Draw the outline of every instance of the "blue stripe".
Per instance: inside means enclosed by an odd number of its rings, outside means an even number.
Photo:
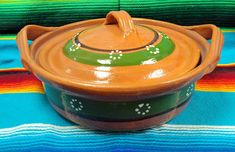
[[[235,32],[227,32],[223,33],[224,35],[224,40],[225,38],[223,49],[221,53],[221,57],[219,63],[222,64],[234,63],[235,61],[235,55],[234,55],[230,53],[234,52],[235,44]]]
[[[128,149],[145,151],[152,150],[174,150],[174,151],[178,150],[182,151],[183,150],[208,150],[217,149],[215,150],[224,149],[231,149],[235,150],[234,145],[230,146],[230,145],[226,143],[222,145],[222,144],[215,146],[206,146],[198,144],[184,145],[179,146],[181,147],[171,146],[164,144],[166,146],[161,146],[157,143],[156,142],[156,146],[150,145],[152,146],[147,145],[133,144],[124,144],[114,143],[111,145],[106,145],[102,147],[93,145],[85,147],[78,147],[80,146],[74,147],[58,147],[57,145],[53,145],[51,146],[47,144],[43,143],[36,143],[38,144],[30,147],[21,147],[23,148],[9,146],[9,148],[0,149],[6,151],[4,150],[21,149],[29,149],[31,150],[35,148],[45,148],[47,149],[62,150],[60,151],[67,150],[65,151],[73,149],[74,150],[84,151],[85,150],[89,151],[93,150],[98,151],[106,150],[111,151],[116,150],[114,149],[119,150],[124,149],[122,150]]]
[[[23,145],[19,145],[17,144],[22,143],[25,147],[25,145],[30,146],[31,144],[43,142],[47,143],[53,143],[53,145],[62,145],[67,146],[76,145],[78,144],[79,146],[94,145],[99,146],[107,144],[112,144],[116,142],[117,140],[121,143],[125,143],[125,144],[129,143],[134,144],[145,144],[162,143],[165,145],[177,145],[180,143],[187,143],[190,145],[195,144],[195,143],[203,145],[204,144],[209,145],[209,144],[213,145],[214,144],[218,145],[224,143],[228,144],[235,145],[235,140],[231,140],[235,138],[234,136],[221,137],[217,136],[210,137],[200,136],[192,136],[194,137],[188,136],[161,136],[157,135],[150,137],[147,136],[149,135],[132,137],[122,136],[104,136],[100,137],[96,135],[91,136],[81,136],[77,138],[72,137],[68,135],[69,136],[62,137],[58,137],[52,134],[42,134],[42,136],[30,136],[30,134],[24,138],[21,137],[23,136],[17,136],[13,138],[4,139],[3,137],[1,140],[1,147],[3,147],[9,145],[13,145],[21,147]],[[76,142],[79,138],[80,142]],[[192,142],[192,143],[188,143],[188,141]],[[144,141],[141,139],[145,139]]]
[[[173,135],[178,137],[176,138],[187,136],[191,137],[198,136],[202,136],[200,137],[208,136],[215,137],[213,136],[218,136],[222,137],[224,136],[228,136],[232,137],[235,136],[235,130],[231,129],[225,129],[221,128],[216,130],[210,130],[210,128],[207,128],[203,130],[199,129],[201,130],[196,129],[196,125],[194,131],[192,128],[188,127],[188,129],[192,129],[190,130],[180,129],[180,125],[178,128],[174,127],[166,127],[164,126],[158,129],[149,129],[151,130],[133,132],[123,134],[119,133],[112,133],[97,131],[91,131],[84,129],[68,129],[70,130],[62,129],[55,129],[46,127],[42,127],[38,126],[38,128],[33,129],[29,127],[25,127],[9,130],[8,131],[3,129],[0,130],[0,137],[5,138],[13,138],[19,136],[24,136],[28,137],[29,135],[34,137],[35,136],[45,135],[50,134],[60,137],[60,136],[65,137],[69,136],[71,139],[71,137],[75,137],[75,138],[83,136],[88,137],[96,136],[101,137],[105,137],[109,135],[109,137],[133,137],[156,136],[164,136]],[[174,128],[176,129],[171,129]]]

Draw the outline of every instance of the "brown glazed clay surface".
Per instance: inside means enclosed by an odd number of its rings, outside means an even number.
[[[122,50],[134,48],[138,48],[142,46],[146,46],[146,44],[150,43],[154,38],[154,32],[146,28],[144,28],[140,26],[136,26],[133,21],[129,14],[123,11],[119,11],[121,12],[110,12],[107,16],[105,22],[101,25],[94,28],[89,29],[82,33],[79,36],[81,43],[86,44],[86,45],[91,47],[96,48],[103,50]]]
[[[203,25],[188,27],[184,27],[165,22],[147,19],[135,18],[132,19],[126,12],[112,12],[108,14],[106,19],[97,19],[74,23],[57,28],[49,27],[43,27],[32,25],[27,26],[21,30],[17,37],[17,41],[21,54],[22,61],[25,67],[35,73],[38,77],[44,81],[65,89],[75,92],[79,91],[79,94],[87,98],[92,98],[102,100],[134,100],[163,94],[180,88],[197,80],[214,69],[218,61],[223,42],[223,37],[219,29],[213,25]],[[174,42],[175,46],[173,53],[158,62],[151,64],[146,64],[130,66],[117,66],[111,67],[105,66],[95,66],[84,64],[71,60],[63,54],[63,48],[67,41],[81,31],[88,29],[79,36],[81,41],[90,47],[94,47],[105,50],[110,49],[119,49],[138,48],[154,39],[151,31],[138,25],[142,25],[164,33]],[[28,38],[34,41],[29,50],[27,42]],[[212,39],[211,46],[205,39]],[[161,39],[161,34],[158,39],[155,43],[157,44]],[[98,51],[87,49],[93,53]],[[138,51],[140,49],[134,49],[130,52]]]
[[[78,22],[59,27],[45,27],[34,25],[25,26],[17,35],[17,44],[20,51],[21,59],[25,68],[32,72],[41,80],[45,83],[45,90],[52,105],[60,114],[74,122],[91,128],[98,129],[116,131],[139,130],[162,124],[166,122],[183,110],[191,97],[194,89],[194,82],[214,70],[219,59],[223,43],[223,36],[220,30],[214,25],[209,24],[194,26],[181,26],[165,22],[154,20],[138,18],[131,18],[127,12],[123,11],[112,11],[104,18]],[[32,45],[28,46],[28,40],[33,40]],[[206,42],[210,39],[211,43]]]
[[[150,85],[154,83],[172,80],[172,78],[175,78],[194,68],[199,60],[200,50],[197,46],[195,42],[191,43],[190,39],[179,33],[174,32],[179,35],[172,35],[170,30],[158,28],[160,29],[172,37],[176,44],[176,47],[174,51],[171,55],[160,61],[155,64],[143,65],[130,66],[114,67],[93,66],[75,62],[68,58],[64,55],[62,49],[66,41],[74,35],[74,30],[70,35],[70,32],[67,32],[58,37],[50,39],[48,44],[53,43],[58,44],[51,47],[47,47],[47,45],[42,45],[38,50],[39,53],[35,56],[35,60],[45,69],[51,73],[63,77],[69,78],[74,81],[79,83],[80,82],[93,85],[103,85],[109,87],[114,87],[124,85],[127,87],[139,87],[139,86],[147,83]],[[185,42],[182,44],[177,41]],[[32,45],[32,49],[34,50],[34,45]]]

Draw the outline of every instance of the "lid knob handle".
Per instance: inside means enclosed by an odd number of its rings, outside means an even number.
[[[112,11],[110,12],[106,15],[106,19],[104,23],[105,25],[112,24],[118,24],[119,28],[123,31],[124,37],[126,37],[133,34],[137,34],[135,26],[133,21],[130,15],[125,11]]]

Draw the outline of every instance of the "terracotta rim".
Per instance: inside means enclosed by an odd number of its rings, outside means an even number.
[[[159,21],[147,19],[137,18],[132,19],[137,23],[142,23],[156,25],[172,29],[185,34],[193,38],[202,44],[203,49],[205,52],[200,53],[205,56],[201,63],[195,68],[188,72],[184,75],[170,81],[165,82],[161,82],[157,84],[149,85],[141,84],[137,87],[138,86],[124,86],[106,87],[101,84],[99,85],[85,84],[71,81],[70,79],[62,78],[52,74],[46,71],[35,63],[35,62],[31,57],[29,53],[29,47],[24,45],[28,39],[28,37],[33,40],[42,34],[49,37],[54,36],[59,32],[64,31],[76,26],[77,24],[97,22],[103,22],[105,19],[97,19],[80,22],[66,25],[59,28],[48,28],[32,25],[26,26],[17,36],[17,43],[21,51],[21,56],[23,63],[25,67],[33,72],[42,79],[47,82],[52,83],[57,86],[73,91],[79,90],[81,93],[88,94],[92,94],[100,96],[99,94],[102,94],[102,96],[113,96],[109,93],[117,93],[128,95],[129,97],[134,96],[138,93],[139,95],[154,94],[158,93],[159,95],[167,91],[178,89],[184,86],[197,80],[214,69],[219,59],[220,52],[223,44],[223,36],[219,29],[215,26],[210,24],[204,25],[184,27],[170,23]],[[28,35],[29,31],[33,32],[31,31],[36,27],[42,28],[43,32],[34,34],[33,36]],[[204,38],[208,39],[212,38],[212,42],[210,48]],[[41,39],[39,37],[37,40]],[[47,34],[43,34],[47,32]]]

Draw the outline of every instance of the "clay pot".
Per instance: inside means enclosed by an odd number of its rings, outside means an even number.
[[[32,72],[44,83],[45,91],[49,101],[56,111],[68,119],[85,126],[97,129],[117,131],[137,130],[147,128],[165,123],[181,111],[186,106],[190,99],[194,90],[194,83],[204,75],[214,70],[219,59],[223,43],[223,36],[219,29],[215,25],[181,26],[170,23],[154,20],[138,18],[131,18],[127,12],[123,11],[113,11],[107,14],[106,18],[89,20],[70,24],[59,27],[45,27],[34,25],[25,26],[17,35],[17,43],[20,51],[22,62],[25,68]],[[32,44],[29,48],[28,40],[33,40]],[[208,43],[207,39],[211,39],[211,43]]]

